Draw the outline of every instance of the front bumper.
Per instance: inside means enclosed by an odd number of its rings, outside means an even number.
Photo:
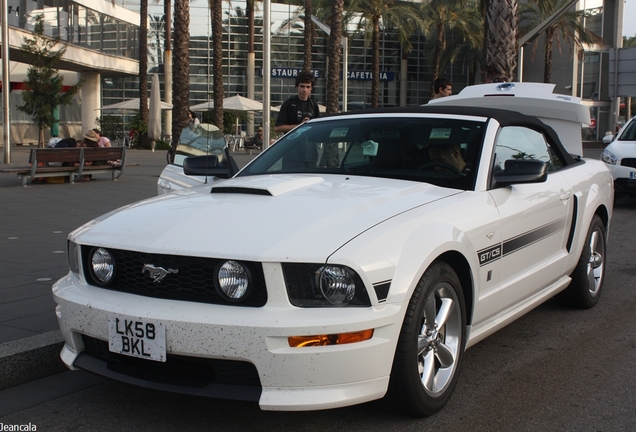
[[[285,298],[272,295],[263,308],[245,308],[149,298],[92,287],[70,273],[54,285],[53,290],[59,324],[66,343],[61,354],[62,361],[71,369],[82,368],[101,375],[147,387],[177,392],[232,399],[257,400],[263,410],[307,410],[332,408],[356,404],[380,398],[385,394],[404,311],[400,305],[388,304],[366,308],[326,308],[304,309],[291,306]],[[108,344],[108,318],[115,314],[164,323],[166,330],[167,365],[173,359],[192,361],[207,359],[213,362],[235,362],[243,366],[253,366],[257,374],[256,383],[209,382],[191,377],[183,382],[170,375],[170,369],[146,360],[133,359],[136,367],[125,366],[109,357],[101,357],[86,349],[86,342]],[[319,347],[291,348],[288,343],[288,336],[345,333],[374,328],[374,336],[369,340],[352,344]]]
[[[636,195],[636,168],[629,167],[618,165],[610,165],[606,165],[609,167],[612,174],[613,180],[614,178],[615,191],[622,194]]]

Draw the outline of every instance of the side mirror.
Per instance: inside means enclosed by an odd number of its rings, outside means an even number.
[[[608,144],[612,142],[614,138],[614,136],[611,132],[607,132],[605,136],[601,139],[604,144]]]
[[[183,160],[183,170],[186,175],[206,176],[224,178],[229,178],[232,177],[231,168],[223,164],[218,164],[218,155],[208,155],[204,156],[192,156],[188,157]]]
[[[507,186],[513,184],[539,183],[547,181],[548,167],[546,163],[538,160],[513,160],[506,160],[504,169],[495,172],[494,177],[497,186]]]

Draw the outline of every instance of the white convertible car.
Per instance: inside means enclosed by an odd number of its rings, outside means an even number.
[[[589,122],[589,112],[576,98],[553,94],[551,85],[504,83],[469,87],[460,94],[423,107],[357,112],[318,118],[295,128],[234,176],[129,205],[98,218],[71,233],[68,240],[69,273],[52,287],[65,344],[60,356],[67,366],[142,386],[197,395],[257,402],[263,410],[312,410],[347,406],[386,397],[404,412],[422,416],[434,414],[446,404],[456,386],[465,350],[552,297],[570,307],[591,308],[598,302],[603,287],[606,242],[612,213],[613,191],[611,174],[601,161],[581,159],[581,123]],[[218,162],[218,154],[184,159],[185,173],[225,177],[231,168]],[[232,224],[249,216],[251,223]]]
[[[627,122],[616,136],[603,151],[600,158],[604,162],[608,165],[614,179],[615,193],[617,196],[624,195],[636,196],[636,116]]]

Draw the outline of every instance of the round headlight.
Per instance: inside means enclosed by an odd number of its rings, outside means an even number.
[[[109,251],[103,248],[95,248],[90,255],[90,264],[91,272],[96,282],[101,285],[106,285],[111,282],[115,273],[115,262],[114,258]]]
[[[335,266],[323,266],[318,271],[316,275],[316,282],[327,301],[334,305],[346,305],[355,297],[355,282],[352,276],[346,268]]]
[[[217,277],[218,288],[223,297],[224,297],[229,301],[240,301],[245,297],[249,287],[250,287],[250,272],[242,265],[235,261],[226,261],[218,268]]]

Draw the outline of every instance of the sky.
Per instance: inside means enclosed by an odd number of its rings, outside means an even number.
[[[624,6],[623,21],[623,35],[625,36],[632,37],[636,36],[636,19],[633,18],[636,16],[636,0],[625,0]]]

